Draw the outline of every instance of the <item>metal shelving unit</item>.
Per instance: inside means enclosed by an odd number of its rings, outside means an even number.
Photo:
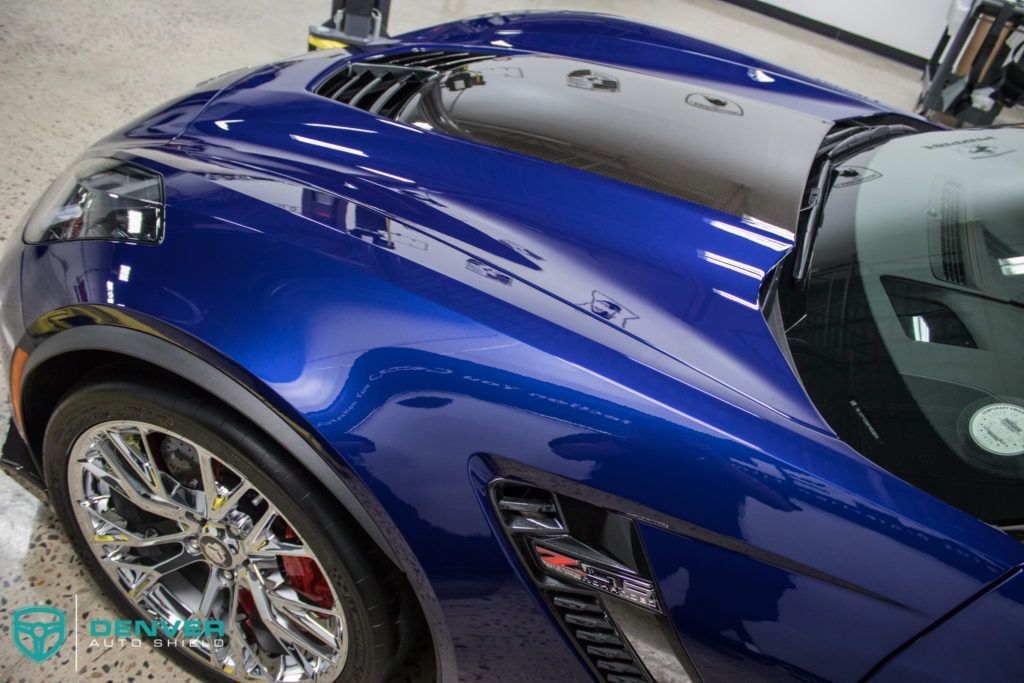
[[[1019,103],[1022,93],[1022,60],[1014,52],[1015,48],[1024,46],[1019,43],[1024,19],[1024,0],[977,0],[955,33],[946,32],[925,68],[923,91],[918,103],[920,112],[938,120],[960,126],[989,126],[1004,107]]]

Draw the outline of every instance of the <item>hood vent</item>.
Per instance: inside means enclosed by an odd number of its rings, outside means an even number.
[[[471,63],[492,59],[496,55],[463,51],[429,50],[370,56],[364,60],[351,63],[317,89],[317,94],[386,118],[396,119],[404,107],[426,82]]]

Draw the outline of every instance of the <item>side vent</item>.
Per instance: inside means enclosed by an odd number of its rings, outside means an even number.
[[[396,119],[404,107],[426,82],[443,74],[473,63],[494,58],[492,54],[457,51],[430,50],[371,56],[364,60],[350,63],[316,90],[317,94],[386,118]]]
[[[594,676],[600,683],[660,683],[664,681],[695,682],[699,679],[662,608],[640,538],[631,519],[623,515],[519,481],[500,478],[489,485],[492,506],[518,556],[547,605]],[[657,660],[645,665],[636,652],[658,651]]]
[[[552,591],[549,596],[557,614],[577,646],[584,654],[592,666],[610,683],[644,683],[650,680],[627,646],[622,636],[598,600],[584,593],[568,593]]]

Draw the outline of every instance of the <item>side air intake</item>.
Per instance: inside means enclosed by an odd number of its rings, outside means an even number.
[[[493,508],[521,562],[567,637],[600,683],[696,683],[700,680],[664,612],[646,556],[632,520],[623,515],[518,480],[500,479],[491,482],[490,493]],[[644,659],[641,653],[660,653]]]
[[[649,679],[626,645],[622,636],[598,600],[594,597],[585,593],[573,593],[552,591],[549,596],[565,628],[592,665],[608,683],[647,683]]]

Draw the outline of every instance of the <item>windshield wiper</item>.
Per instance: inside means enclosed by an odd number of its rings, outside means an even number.
[[[861,129],[854,128],[840,131],[827,138],[815,157],[816,172],[808,183],[813,186],[801,211],[806,215],[798,232],[800,239],[793,271],[793,281],[796,286],[801,287],[807,276],[813,254],[814,242],[823,218],[823,209],[834,180],[833,176],[837,166],[843,161],[892,138],[920,132],[917,128],[908,125],[897,124],[893,125],[882,125]]]

